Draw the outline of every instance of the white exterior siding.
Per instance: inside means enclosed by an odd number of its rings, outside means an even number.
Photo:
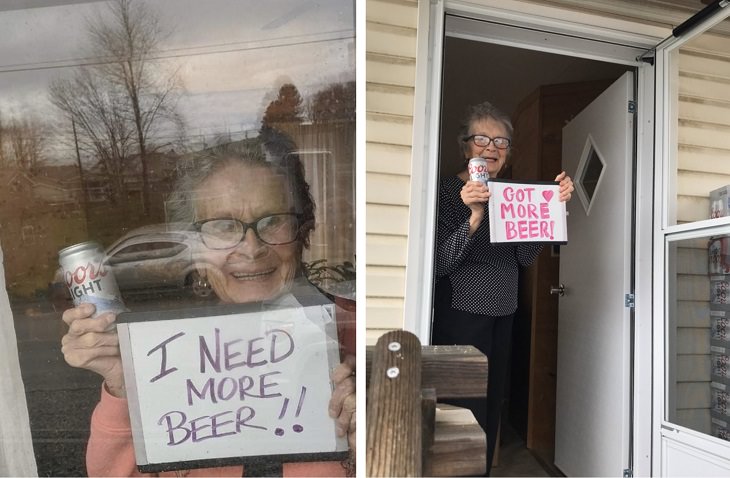
[[[411,150],[413,131],[413,104],[415,77],[416,31],[418,12],[417,0],[367,0],[366,75],[367,109],[366,136],[366,288],[367,344],[373,344],[380,335],[388,330],[402,328],[410,188]]]

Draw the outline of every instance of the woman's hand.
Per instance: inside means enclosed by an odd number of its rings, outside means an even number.
[[[332,379],[335,385],[335,388],[329,403],[329,413],[330,417],[335,419],[336,425],[336,431],[338,436],[347,436],[350,449],[354,455],[356,447],[355,433],[356,429],[356,408],[355,357],[351,355],[347,355],[342,363],[337,366],[332,373]]]
[[[62,337],[62,352],[67,363],[72,366],[92,371],[103,377],[108,391],[114,396],[121,398],[126,397],[118,337],[116,330],[109,327],[115,322],[116,315],[110,311],[91,319],[96,307],[92,304],[82,304],[64,312],[62,318],[69,327],[68,333]]]
[[[491,193],[487,186],[482,181],[467,181],[460,191],[461,198],[465,205],[469,207],[471,211],[471,215],[469,220],[470,226],[469,233],[470,237],[476,231],[484,217],[484,204],[491,198]]]
[[[571,199],[572,193],[574,191],[574,187],[572,179],[568,176],[564,170],[555,178],[555,182],[559,182],[559,197],[560,201],[567,201]]]

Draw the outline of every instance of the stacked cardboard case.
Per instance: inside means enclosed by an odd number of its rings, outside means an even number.
[[[711,369],[711,432],[713,436],[730,441],[730,236],[712,237],[709,246],[710,302],[711,342],[710,347]],[[730,185],[710,192],[710,213],[712,218],[730,216]]]

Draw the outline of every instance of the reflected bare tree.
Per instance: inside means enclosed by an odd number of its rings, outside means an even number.
[[[38,173],[39,168],[44,164],[44,140],[45,136],[43,126],[39,120],[34,118],[26,118],[20,119],[14,118],[11,121],[6,135],[15,164],[18,168],[32,176]]]
[[[124,167],[127,161],[134,152],[133,125],[128,119],[126,103],[119,89],[109,84],[88,68],[82,68],[70,79],[54,81],[50,86],[50,95],[52,103],[67,114],[78,132],[78,140],[82,148],[92,153],[98,160],[110,184],[112,195],[112,200],[116,202],[126,197],[126,190],[124,180]]]
[[[157,15],[143,4],[133,0],[113,0],[106,15],[100,14],[86,23],[91,57],[99,59],[97,64],[79,68],[71,78],[57,79],[49,87],[51,101],[66,114],[77,128],[79,145],[98,157],[118,199],[124,197],[125,188],[122,174],[128,159],[138,154],[141,168],[143,208],[146,214],[150,209],[150,194],[148,157],[161,145],[155,144],[154,137],[164,128],[175,130],[174,136],[179,136],[184,127],[182,119],[176,110],[180,87],[177,73],[164,71],[154,57],[167,33],[161,27]]]
[[[45,135],[44,127],[38,118],[31,117],[12,117],[9,121],[5,121],[4,117],[0,114],[0,167],[17,169],[32,176],[36,174],[45,161],[44,155]]]

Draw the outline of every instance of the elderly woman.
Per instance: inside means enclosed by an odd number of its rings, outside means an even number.
[[[189,222],[199,232],[200,240],[195,256],[201,282],[208,283],[222,303],[243,303],[257,301],[282,301],[305,294],[318,293],[302,274],[302,252],[309,244],[309,235],[314,227],[314,206],[298,155],[292,154],[293,144],[282,135],[267,130],[258,140],[235,151],[223,149],[211,153],[194,164],[194,170],[180,181],[169,203],[174,205],[170,220]],[[63,319],[70,328],[62,340],[62,350],[68,364],[96,372],[104,378],[100,401],[92,416],[90,437],[87,452],[88,476],[137,476],[132,440],[117,333],[111,326],[117,317],[110,311],[92,319],[94,305],[82,304],[64,312]],[[354,357],[348,355],[332,374],[335,389],[328,406],[339,436],[347,435],[351,450],[355,447],[355,406]],[[348,465],[338,462],[311,462],[307,463],[283,463],[284,476],[346,476]],[[245,471],[241,466],[186,470],[184,476],[242,476]]]
[[[486,160],[489,177],[498,177],[507,162],[511,146],[513,130],[509,117],[487,102],[471,107],[459,133],[458,141],[465,167],[458,175],[443,179],[440,185],[437,236],[436,269],[437,279],[435,297],[432,343],[446,345],[474,345],[489,358],[489,375],[486,404],[484,400],[467,400],[454,403],[470,408],[487,435],[487,477],[491,468],[508,371],[513,317],[517,307],[518,285],[518,267],[531,265],[543,248],[541,244],[491,244],[487,203],[491,195],[488,187],[480,181],[471,181],[466,166],[470,158],[480,157]],[[569,201],[573,188],[572,180],[562,171],[554,180],[560,182],[560,200]]]

